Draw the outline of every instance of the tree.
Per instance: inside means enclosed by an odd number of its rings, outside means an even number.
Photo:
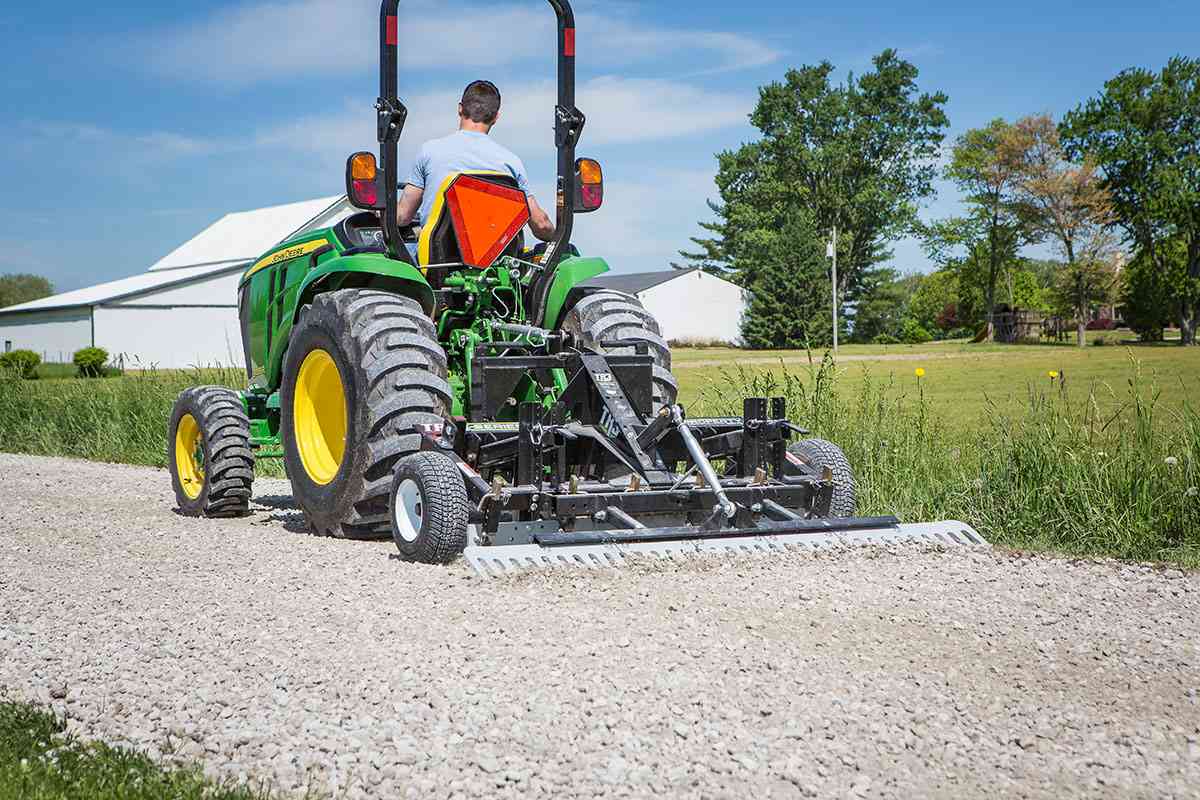
[[[1185,249],[1180,241],[1166,248],[1173,257],[1169,259],[1171,267],[1165,275],[1144,251],[1138,253],[1123,272],[1120,293],[1124,320],[1143,342],[1162,341],[1164,329],[1170,324],[1174,316],[1171,310],[1171,294],[1168,288],[1171,283],[1171,276],[1185,271]]]
[[[743,324],[743,337],[749,348],[783,348],[824,347],[832,343],[832,326],[830,302],[831,289],[823,244],[815,229],[811,216],[801,213],[790,220],[778,231],[757,231],[741,240],[740,246],[745,257],[751,259],[758,265],[749,284],[750,298]]]
[[[784,80],[764,86],[750,120],[762,135],[758,140],[719,154],[716,180],[721,202],[711,204],[717,219],[701,225],[713,238],[693,238],[697,252],[680,252],[686,264],[720,272],[740,285],[767,291],[792,292],[785,267],[787,263],[805,263],[813,245],[821,249],[822,269],[827,271],[823,243],[835,225],[839,232],[839,298],[853,297],[867,270],[889,255],[885,243],[911,230],[919,204],[934,194],[935,163],[948,121],[943,109],[947,99],[943,93],[925,94],[917,90],[917,69],[888,49],[874,59],[874,70],[837,86],[830,82],[834,67],[829,62],[787,71]],[[790,229],[797,235],[812,236],[812,241],[793,239],[794,252],[769,246],[784,262],[762,263],[763,242],[802,214],[808,221]],[[758,308],[782,306],[762,300]],[[783,329],[773,323],[766,328]]]
[[[953,273],[957,277],[958,297],[955,312],[957,325],[975,328],[986,325],[990,336],[992,332],[991,321],[995,306],[997,287],[1005,273],[1017,260],[1018,247],[1023,240],[1019,223],[1006,224],[997,230],[990,215],[977,206],[971,208],[969,216],[948,218],[924,225],[919,229],[924,248],[932,261],[942,269]]]
[[[1015,164],[1007,157],[1006,142],[1012,133],[1012,125],[999,118],[983,128],[969,130],[956,141],[945,174],[966,196],[965,200],[969,209],[967,220],[950,233],[958,236],[957,244],[967,247],[975,261],[974,266],[983,268],[980,284],[983,297],[983,320],[987,327],[987,340],[992,340],[994,332],[993,319],[996,302],[996,288],[1002,274],[1021,246],[1032,241],[1013,196],[1018,176]],[[936,241],[938,233],[935,229],[932,233]]]
[[[0,308],[27,302],[52,295],[54,291],[52,283],[46,278],[31,274],[10,274],[0,276]]]
[[[1200,323],[1200,60],[1175,57],[1158,74],[1142,69],[1128,69],[1105,83],[1104,92],[1066,115],[1060,127],[1066,152],[1072,158],[1091,157],[1104,175],[1104,186],[1111,194],[1115,218],[1140,256],[1150,260],[1160,276],[1172,275],[1171,282],[1164,287],[1181,327],[1181,345],[1197,345],[1196,331]],[[1181,243],[1184,252],[1182,270],[1171,271],[1174,242]],[[1139,270],[1145,276],[1154,271]]]
[[[1016,168],[1015,200],[1022,216],[1033,231],[1052,240],[1065,262],[1056,283],[1076,321],[1078,346],[1085,346],[1086,327],[1093,304],[1110,299],[1116,284],[1116,237],[1109,231],[1114,222],[1111,199],[1091,158],[1085,156],[1081,165],[1069,162],[1061,145],[1058,128],[1047,114],[1020,119],[1001,142],[1002,158]]]
[[[924,328],[931,331],[939,327],[938,318],[950,319],[944,316],[948,306],[957,306],[959,293],[958,275],[952,270],[942,269],[924,276],[911,297],[908,314]]]
[[[881,335],[899,338],[902,324],[907,314],[909,302],[912,292],[912,282],[904,278],[900,278],[894,269],[879,268],[867,271],[860,285],[861,291],[855,302],[851,340],[857,342],[870,342]]]

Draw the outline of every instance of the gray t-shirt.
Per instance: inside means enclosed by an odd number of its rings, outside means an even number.
[[[419,211],[419,218],[422,223],[426,220],[443,181],[450,175],[457,172],[486,171],[502,172],[512,175],[520,189],[528,193],[528,181],[524,165],[519,157],[484,133],[459,130],[447,136],[425,142],[416,157],[408,183],[425,191]]]

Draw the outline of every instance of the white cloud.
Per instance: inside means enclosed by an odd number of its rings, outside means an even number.
[[[272,0],[228,7],[198,21],[145,36],[138,54],[165,75],[239,85],[298,77],[339,75],[376,69],[378,54],[378,6],[374,0]],[[479,5],[455,1],[416,0],[404,4],[400,18],[400,57],[402,69],[460,69],[466,67],[495,67],[540,57],[552,66],[555,23],[550,9],[541,3]],[[580,64],[601,71],[639,62],[674,63],[684,56],[699,56],[712,64],[703,73],[759,66],[778,60],[779,52],[752,37],[735,33],[668,28],[638,21],[623,10],[606,9],[605,13],[578,14]]]
[[[587,116],[581,147],[665,140],[700,134],[744,123],[755,98],[731,92],[712,92],[684,82],[607,76],[584,82],[577,87],[577,104]],[[258,132],[254,140],[258,145],[280,147],[311,154],[336,153],[340,158],[354,150],[374,147],[374,120],[369,108],[346,107],[340,113],[314,115]],[[528,160],[536,152],[553,150],[553,110],[556,96],[554,82],[547,81],[503,87],[505,101],[494,136]],[[403,137],[403,150],[412,153],[420,142],[450,132],[457,124],[458,91],[450,89],[428,92],[405,99],[410,112]]]

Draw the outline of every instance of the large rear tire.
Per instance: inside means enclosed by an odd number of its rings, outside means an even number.
[[[633,353],[635,348],[600,348],[599,342],[618,340],[643,341],[648,345],[649,354],[655,359],[652,374],[653,392],[653,410],[658,411],[661,407],[674,404],[679,387],[671,371],[671,355],[669,346],[662,336],[660,325],[635,296],[611,290],[602,290],[583,297],[563,318],[560,328],[575,335],[583,345],[608,353]]]
[[[383,291],[350,289],[318,295],[307,309],[292,336],[285,359],[281,396],[281,428],[285,466],[297,502],[315,533],[343,538],[372,539],[390,537],[389,498],[393,468],[399,459],[419,449],[421,435],[413,428],[443,424],[451,405],[446,356],[436,338],[434,326],[415,300]]]
[[[828,506],[813,509],[818,517],[851,517],[857,514],[857,489],[851,466],[841,448],[826,440],[813,438],[798,441],[789,446],[785,471],[819,476],[827,466],[831,472],[834,490]]]
[[[242,516],[248,513],[254,474],[254,456],[250,448],[249,422],[240,398],[235,392],[224,387],[204,386],[184,390],[177,399],[170,417],[166,458],[179,510],[185,515],[218,518]]]

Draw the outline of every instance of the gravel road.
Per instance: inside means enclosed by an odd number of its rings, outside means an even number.
[[[555,573],[489,582],[471,577],[465,565],[437,569],[400,563],[389,543],[354,543],[309,537],[282,481],[260,481],[252,517],[228,522],[177,517],[165,471],[0,454],[0,692],[54,704],[82,734],[146,748],[169,759],[201,759],[213,774],[350,797],[573,796],[804,797],[1195,797],[1200,781],[1200,669],[1197,665],[1200,576],[1133,566],[1020,557],[988,551],[871,550],[686,564],[666,569]]]

